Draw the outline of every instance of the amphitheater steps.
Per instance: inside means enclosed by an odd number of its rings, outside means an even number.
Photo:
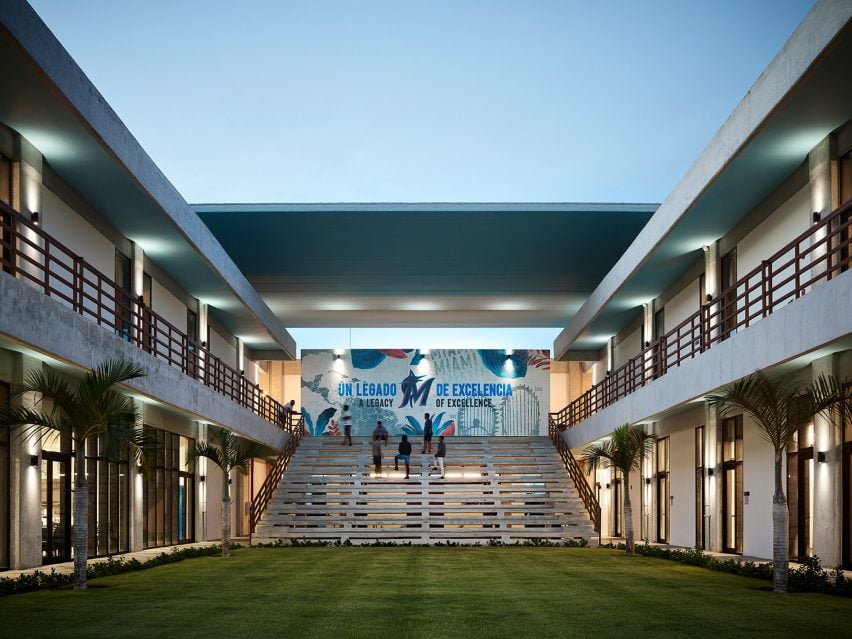
[[[392,469],[399,439],[395,438],[385,447],[382,476],[375,476],[368,438],[353,438],[353,447],[341,445],[340,438],[308,437],[303,440],[251,538],[253,543],[288,543],[295,539],[366,543],[381,541],[421,544],[450,542],[463,543],[486,543],[491,540],[509,543],[536,539],[556,542],[582,538],[594,542],[593,526],[551,442],[546,438],[497,437],[493,438],[454,437],[449,440],[444,480],[431,468],[432,456],[419,454],[423,441],[412,438],[413,451],[410,477],[405,479],[404,464],[398,472]]]

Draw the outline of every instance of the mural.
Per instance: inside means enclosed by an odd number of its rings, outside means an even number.
[[[349,351],[302,350],[302,410],[308,435],[341,436],[340,416],[344,404],[349,404],[353,417],[353,436],[369,436],[379,419],[392,435],[422,436],[425,413],[431,414],[434,436],[529,436],[546,435],[550,384],[550,356],[547,350],[484,350],[357,349]]]

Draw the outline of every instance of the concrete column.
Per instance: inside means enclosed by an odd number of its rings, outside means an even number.
[[[841,515],[842,511],[841,490],[841,436],[839,420],[818,414],[814,419],[814,453],[813,526],[813,551],[825,567],[835,567],[841,563]],[[817,378],[822,374],[838,377],[838,356],[834,354],[815,360],[811,367],[813,379]],[[825,453],[825,463],[816,461],[820,453]]]
[[[42,204],[42,186],[43,158],[39,150],[37,149],[25,139],[21,137],[20,142],[20,210],[23,215],[28,216],[35,212],[40,213],[40,223],[44,224]]]
[[[704,247],[704,257],[705,263],[704,267],[705,277],[705,295],[711,295],[714,300],[719,295],[719,270],[720,266],[718,256],[718,242],[714,242]],[[706,299],[701,302],[706,302]]]
[[[835,153],[833,136],[829,135],[813,148],[808,156],[811,203],[811,209],[813,213],[823,217],[827,215],[833,210],[837,198],[835,193],[836,187],[832,178],[832,159]],[[828,265],[824,260],[828,248],[824,241],[827,234],[827,227],[817,231],[811,238],[811,245],[818,244],[811,257],[811,262],[816,264],[811,274],[815,277],[824,275]]]
[[[196,486],[197,488],[195,506],[195,541],[205,541],[208,539],[207,530],[207,489],[210,479],[208,476],[208,464],[206,458],[199,458],[196,462],[195,466]],[[197,430],[197,436],[196,441],[201,443],[207,440],[207,431],[206,424],[202,422],[195,422]]]
[[[13,435],[10,442],[10,566],[13,570],[40,566],[42,562],[41,479],[40,455],[41,451],[41,438],[29,438],[21,436],[20,432]],[[13,381],[19,384],[30,371],[42,369],[42,362],[28,355],[16,354],[13,369]],[[36,403],[41,398],[32,392],[24,395],[13,397],[12,401],[28,408],[43,408]],[[36,465],[31,465],[31,459],[35,455],[37,459]]]
[[[719,420],[716,409],[705,408],[705,427],[704,437],[706,477],[705,482],[705,515],[704,524],[706,528],[707,550],[717,552],[721,550],[721,505],[722,475],[719,461],[718,436]]]
[[[144,495],[145,479],[144,474],[140,471],[139,460],[132,458],[129,463],[130,487],[129,502],[130,506],[129,521],[129,531],[130,535],[129,544],[131,553],[142,550],[144,546]],[[140,412],[136,427],[139,431],[143,428],[145,404],[137,400],[133,400]]]
[[[832,180],[831,162],[834,155],[834,143],[833,136],[829,135],[817,144],[808,155],[810,190],[812,211],[825,215],[829,213],[835,207]]]

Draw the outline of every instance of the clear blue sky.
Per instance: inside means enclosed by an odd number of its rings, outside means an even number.
[[[572,201],[659,202],[668,194],[814,3],[810,0],[618,1],[477,0],[381,1],[201,1],[31,0],[35,8],[173,184],[191,202],[474,201]],[[550,347],[553,341],[530,332],[535,342],[516,346]]]

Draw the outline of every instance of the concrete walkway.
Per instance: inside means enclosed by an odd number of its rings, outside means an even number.
[[[144,562],[164,553],[168,553],[176,549],[199,548],[210,547],[218,544],[217,541],[201,542],[153,548],[140,551],[89,559],[89,564],[104,562],[111,558],[128,560],[133,559]],[[21,570],[12,570],[0,572],[0,579],[5,578],[14,579],[23,574],[31,574],[37,572],[49,573],[53,570],[61,574],[73,574],[73,562],[63,562],[65,563],[49,564]],[[250,540],[246,538],[233,538],[232,542],[247,546]]]

